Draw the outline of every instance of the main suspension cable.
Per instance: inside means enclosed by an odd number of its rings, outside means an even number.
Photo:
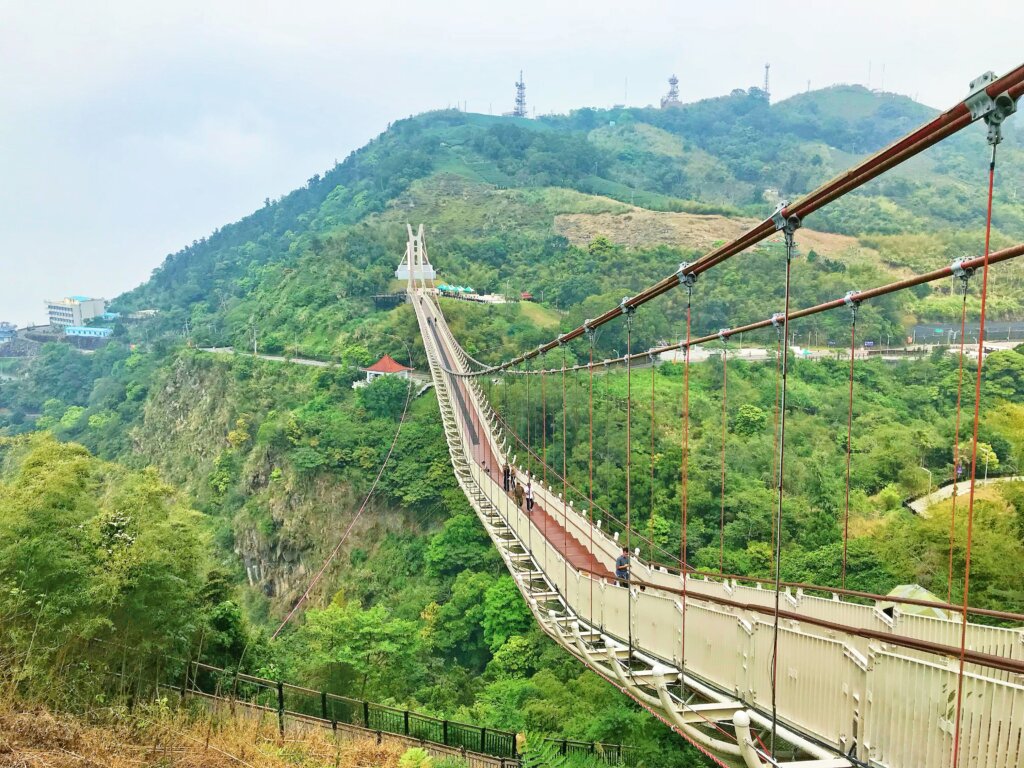
[[[954,266],[949,266],[863,291],[855,291],[857,301],[865,301],[914,287],[948,278],[954,274]],[[773,317],[726,329],[716,333],[691,339],[691,345],[698,346],[720,339],[723,333],[728,337],[752,332],[770,327],[782,319],[782,312]],[[791,312],[788,320],[799,319],[830,311],[844,305],[845,296]],[[1018,244],[989,254],[988,263],[992,265],[1024,256],[1024,244]],[[630,355],[633,360],[684,348],[683,341],[652,348]],[[956,268],[975,269],[982,267],[985,258],[980,256],[973,259],[965,259],[957,262]],[[612,359],[606,359],[595,364],[605,368],[613,364],[626,363],[626,355]],[[524,372],[520,375],[540,375],[541,368]],[[449,371],[441,364],[442,370],[457,376],[462,374],[458,371]],[[579,364],[580,369],[588,364]]]

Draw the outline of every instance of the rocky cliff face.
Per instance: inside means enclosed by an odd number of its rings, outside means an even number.
[[[206,513],[223,558],[234,560],[250,586],[284,607],[298,597],[352,522],[363,499],[343,477],[324,472],[310,479],[298,476],[274,449],[259,438],[260,427],[282,406],[301,397],[310,372],[292,373],[286,363],[262,363],[240,376],[237,361],[212,359],[195,353],[179,356],[151,391],[141,424],[132,435],[139,458],[158,466],[162,474],[173,483],[187,489],[201,511]],[[396,530],[407,524],[404,513],[372,500],[350,534],[335,567],[348,562],[348,552],[355,547],[370,549],[389,530]]]

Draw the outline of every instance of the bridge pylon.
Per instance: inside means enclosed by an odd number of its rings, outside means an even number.
[[[416,289],[416,280],[420,283],[419,288],[426,288],[426,281],[432,281],[436,279],[436,273],[428,258],[425,242],[423,224],[419,225],[418,229],[415,233],[411,225],[407,223],[408,240],[406,250],[402,260],[395,272],[396,279],[407,281],[407,289],[410,293]]]

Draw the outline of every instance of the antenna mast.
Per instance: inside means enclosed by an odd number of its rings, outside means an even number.
[[[525,83],[523,78],[523,74],[521,69],[519,79],[515,84],[516,90],[515,104],[513,112],[513,117],[527,117],[526,99],[525,92]]]
[[[764,81],[764,91],[767,98],[770,94],[769,85],[769,77],[770,63],[765,63],[764,70],[765,70]]]
[[[679,80],[674,73],[668,80],[670,87],[666,96],[661,99],[661,108],[663,109],[682,106],[679,96]]]

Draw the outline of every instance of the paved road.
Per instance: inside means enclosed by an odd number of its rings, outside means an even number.
[[[336,366],[335,363],[303,358],[292,357],[288,358],[283,356],[264,354],[258,354],[254,356],[266,360],[290,363],[324,368]],[[220,347],[218,348],[196,348],[200,351],[216,354],[237,354],[233,347]],[[252,356],[249,352],[237,353],[246,356]]]
[[[927,510],[933,504],[952,497],[955,485],[958,498],[966,497],[970,489],[970,481],[963,481],[940,488],[933,492],[909,502],[909,506],[914,512],[923,517],[927,517]],[[987,479],[977,479],[975,483],[978,487],[991,484],[1024,480],[1024,476],[1010,476]]]

